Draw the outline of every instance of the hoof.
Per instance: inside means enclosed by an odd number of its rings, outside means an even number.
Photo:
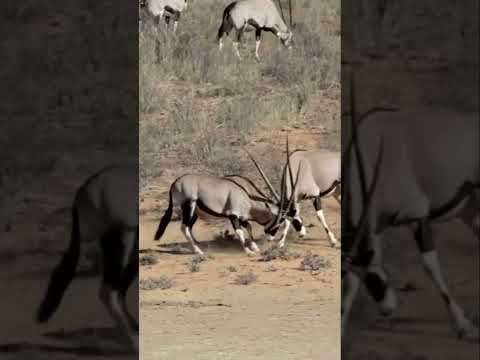
[[[464,341],[477,343],[479,340],[479,328],[474,325],[470,323],[469,322],[466,326],[458,330],[457,331],[457,335],[460,340],[464,340]]]

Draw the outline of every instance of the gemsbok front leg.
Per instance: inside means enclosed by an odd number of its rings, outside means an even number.
[[[257,28],[255,32],[256,42],[255,53],[255,57],[257,61],[260,61],[259,52],[259,50],[261,42],[261,36],[262,30],[259,28]]]
[[[246,229],[250,239],[249,247],[252,251],[256,252],[260,252],[260,250],[254,240],[252,228],[251,224],[247,221],[241,221],[240,224],[242,227]]]
[[[321,198],[322,197],[318,196],[314,199],[313,203],[317,216],[321,223],[329,239],[330,243],[332,247],[338,247],[339,243],[332,231],[330,229],[326,221],[322,207],[321,200]]]
[[[415,236],[417,244],[422,256],[422,263],[427,273],[438,289],[446,305],[453,323],[453,327],[459,338],[478,341],[479,337],[479,330],[465,315],[462,309],[451,296],[442,272],[437,253],[432,236],[431,224],[427,221],[420,221]]]
[[[241,222],[239,218],[234,215],[230,215],[229,218],[234,229],[240,241],[243,248],[243,249],[247,255],[253,255],[256,253],[250,249],[246,244],[246,242],[244,232],[241,226]]]
[[[195,253],[200,255],[204,255],[203,251],[199,248],[199,242],[195,238],[193,234],[193,227],[198,217],[196,213],[196,201],[186,201],[182,206],[182,224],[181,229],[184,235],[190,242]]]

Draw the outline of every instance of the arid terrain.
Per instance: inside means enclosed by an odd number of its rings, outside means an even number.
[[[258,173],[242,148],[246,147],[253,153],[277,188],[285,158],[285,140],[288,132],[292,149],[340,148],[340,36],[340,3],[335,0],[318,4],[309,0],[296,3],[294,8],[295,46],[290,52],[282,48],[274,36],[264,32],[258,63],[253,57],[255,42],[254,33],[246,33],[241,48],[242,62],[235,57],[231,39],[227,39],[222,53],[218,52],[215,38],[227,0],[207,0],[200,6],[196,1],[181,17],[176,37],[162,30],[156,53],[151,21],[146,17],[140,36],[140,260],[146,264],[140,266],[140,359],[164,359],[340,359],[340,249],[332,249],[310,202],[304,204],[304,217],[309,226],[307,237],[299,241],[294,233],[289,239],[288,255],[269,261],[260,261],[261,256],[246,257],[228,221],[198,220],[193,230],[208,258],[197,264],[189,243],[181,232],[178,215],[170,224],[160,242],[153,241],[153,235],[167,206],[170,185],[179,176],[188,173],[223,175],[240,174],[252,178],[258,186],[264,186]],[[340,236],[340,216],[338,203],[328,198],[325,202],[327,220],[336,236]],[[301,264],[308,252],[326,264],[315,272],[301,270]],[[253,233],[263,251],[273,245],[262,241],[263,231],[256,225]],[[236,284],[243,279],[248,285]],[[288,1],[282,1],[286,12]],[[228,228],[231,236],[223,233]]]
[[[226,221],[199,221],[193,229],[203,248],[211,258],[201,263],[198,271],[191,272],[189,265],[193,256],[190,245],[181,233],[179,221],[172,222],[160,242],[153,241],[153,236],[167,203],[169,186],[175,178],[167,175],[179,171],[174,169],[153,182],[155,187],[142,193],[140,211],[140,248],[142,253],[148,250],[159,253],[158,264],[141,266],[140,279],[165,277],[173,278],[174,284],[170,289],[140,290],[140,346],[142,359],[292,359],[309,359],[319,357],[323,359],[340,359],[340,336],[339,332],[340,310],[339,304],[340,292],[340,251],[331,247],[310,203],[305,204],[306,223],[310,225],[306,238],[300,240],[294,235],[289,238],[288,252],[299,253],[290,260],[277,259],[270,261],[260,261],[260,256],[250,257],[245,255],[237,239],[221,237]],[[273,161],[282,161],[283,132],[272,132],[272,140],[254,141],[251,147],[260,162]],[[328,265],[316,272],[302,271],[299,266],[308,251],[318,255],[328,261]],[[292,130],[289,137],[292,143],[314,146],[322,136],[299,130]],[[332,198],[325,201],[326,215],[335,234],[339,235],[339,206]],[[258,278],[250,285],[239,285],[234,282],[237,277],[252,271]],[[264,249],[272,245],[262,240],[259,244]],[[263,236],[257,227],[254,232],[257,239]]]

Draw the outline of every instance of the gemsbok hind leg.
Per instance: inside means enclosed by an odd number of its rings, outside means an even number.
[[[109,229],[102,239],[101,243],[102,251],[103,273],[100,291],[100,298],[133,350],[138,353],[138,334],[133,323],[133,317],[128,313],[125,299],[126,291],[135,277],[138,270],[138,263],[131,259],[135,248],[134,242],[136,238],[135,234],[122,228]],[[135,256],[138,256],[135,251]]]
[[[233,44],[235,51],[236,54],[239,60],[243,59],[242,58],[240,54],[239,47],[239,45],[243,36],[245,26],[241,28],[236,30],[236,38],[233,43]]]
[[[321,200],[320,196],[318,196],[314,199],[313,203],[317,216],[321,223],[329,239],[330,243],[332,247],[338,247],[339,243],[332,231],[330,230],[325,218],[324,213],[322,207]]]
[[[181,229],[184,235],[190,242],[195,253],[200,255],[204,255],[203,251],[199,248],[199,243],[193,235],[192,229],[197,219],[196,208],[196,201],[188,201],[182,205],[182,225]]]
[[[244,232],[241,226],[241,222],[239,218],[234,215],[230,215],[229,218],[234,229],[240,241],[243,248],[243,249],[247,255],[254,255],[255,253],[246,246],[246,242]]]
[[[449,290],[441,270],[437,252],[433,241],[431,225],[428,221],[422,221],[418,224],[418,228],[415,233],[415,238],[422,257],[422,262],[425,270],[438,289],[446,305],[453,323],[453,326],[459,338],[470,340],[478,341],[479,337],[479,330],[465,315],[463,311],[450,294]]]

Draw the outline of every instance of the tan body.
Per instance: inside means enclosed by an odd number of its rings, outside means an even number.
[[[245,189],[234,182],[224,178],[206,175],[184,175],[176,180],[171,186],[169,206],[159,225],[155,238],[159,240],[163,234],[171,218],[171,214],[174,207],[182,207],[182,230],[186,238],[190,241],[195,252],[201,254],[203,253],[199,246],[198,242],[192,234],[192,228],[197,218],[197,211],[199,210],[213,216],[227,218],[231,221],[246,253],[250,254],[259,250],[255,242],[250,238],[250,244],[246,244],[242,228],[246,228],[251,233],[248,222],[253,221],[263,226],[268,226],[275,221],[279,208],[265,199],[260,199],[250,195]]]
[[[158,32],[159,28],[159,21],[165,14],[165,23],[167,27],[171,18],[172,18],[174,22],[173,29],[174,34],[177,29],[179,20],[182,12],[186,10],[188,6],[188,0],[140,0],[140,6],[147,9],[148,13],[152,15]]]
[[[130,285],[138,274],[138,175],[137,166],[111,166],[104,169],[92,176],[78,189],[72,208],[72,215],[73,219],[71,241],[68,249],[52,275],[46,295],[37,313],[37,320],[44,323],[52,316],[59,305],[63,295],[74,276],[80,253],[81,243],[87,240],[97,242],[101,250],[102,268],[102,280],[100,292],[100,298],[123,333],[127,342],[134,350],[138,352],[138,324],[127,310],[125,296]]]
[[[329,228],[325,219],[321,203],[321,198],[333,196],[340,205],[341,160],[341,152],[319,149],[317,150],[302,150],[291,153],[290,160],[293,177],[296,177],[300,162],[302,165],[302,169],[300,173],[297,187],[294,194],[295,213],[293,221],[293,225],[299,232],[300,236],[304,237],[306,233],[306,229],[300,216],[300,202],[306,200],[313,200],[313,204],[317,215],[333,247],[337,246],[338,242],[333,233]],[[292,188],[291,183],[286,181],[287,197],[291,196]]]
[[[261,32],[266,31],[271,32],[277,36],[284,46],[290,47],[292,38],[292,33],[284,21],[280,12],[273,0],[239,0],[231,3],[225,8],[222,19],[222,23],[218,31],[218,36],[219,50],[221,51],[223,47],[223,36],[228,35],[233,28],[236,32],[236,36],[233,42],[237,57],[241,58],[238,46],[244,32],[256,31],[256,47],[255,56],[259,61],[259,48],[261,40]]]
[[[390,314],[396,306],[396,296],[383,269],[382,248],[382,239],[384,231],[395,226],[409,225],[414,229],[416,241],[422,256],[423,265],[445,301],[452,320],[453,327],[459,336],[478,340],[478,328],[469,321],[461,308],[452,297],[442,273],[434,243],[431,228],[434,223],[459,218],[476,232],[474,218],[479,215],[480,206],[478,192],[480,185],[480,148],[479,141],[480,125],[475,114],[460,113],[445,109],[422,108],[406,111],[373,113],[357,125],[358,138],[357,142],[363,161],[358,158],[355,147],[351,147],[344,157],[347,167],[344,184],[344,199],[348,195],[342,215],[346,220],[345,232],[354,234],[346,250],[352,252],[359,246],[358,253],[366,253],[369,249],[373,251],[373,256],[366,267],[367,275],[364,281],[367,288],[378,301],[383,314]],[[349,285],[342,295],[342,331],[346,326],[349,314],[360,280],[352,273],[348,273],[346,279]],[[342,131],[350,131],[351,127],[342,127]],[[374,284],[381,283],[380,291]],[[364,177],[359,171],[364,168]]]

